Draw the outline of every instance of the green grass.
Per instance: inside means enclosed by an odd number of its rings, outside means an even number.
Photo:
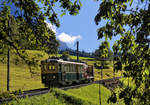
[[[27,90],[32,89],[45,87],[43,86],[45,85],[41,84],[41,79],[40,72],[41,71],[37,70],[37,74],[31,77],[31,73],[29,71],[27,66],[25,65],[24,67],[23,65],[21,66],[11,65],[10,70],[10,90],[13,91],[11,90],[16,90],[20,89],[23,90]],[[7,65],[5,64],[0,64],[0,90],[5,91],[6,91],[7,75]]]
[[[93,84],[88,86],[87,86],[76,89],[70,89],[66,91],[62,90],[56,88],[51,91],[50,93],[38,96],[36,96],[29,98],[28,97],[24,99],[19,99],[8,104],[15,105],[99,105],[99,85],[97,84]],[[101,88],[101,101],[102,105],[124,105],[123,101],[121,100],[120,100],[116,103],[115,104],[111,103],[107,103],[107,101],[111,94],[111,91],[103,86],[101,85],[100,84]]]
[[[43,95],[38,96],[28,97],[24,99],[17,99],[17,101],[12,101],[14,102],[9,103],[9,105],[68,105],[66,104],[65,104],[63,99],[57,99],[55,95],[54,97],[54,93],[50,92],[52,93],[48,93]]]
[[[41,78],[40,73],[41,75],[40,67],[34,68],[33,67],[34,71],[34,75],[33,73],[31,74],[28,67],[24,62],[23,60],[22,60],[11,51],[10,62],[10,88],[11,92],[13,90],[23,89],[21,90],[26,90],[38,88],[44,87],[44,86],[41,82]],[[6,62],[7,60],[6,58],[2,61],[4,62],[0,62],[0,90],[5,91],[6,91],[7,77],[7,66]],[[45,53],[40,51],[28,51],[30,50],[27,51],[29,58],[34,57],[39,60],[38,64],[39,62],[40,64],[40,60],[41,60],[49,58],[47,57],[49,56]],[[17,66],[15,61],[15,60],[17,60],[15,59],[20,60],[17,62]]]
[[[70,100],[76,100],[75,102],[77,101],[81,103],[78,105],[99,105],[99,86],[98,84],[95,84],[91,85],[83,87],[76,89],[71,89],[66,91],[60,90],[58,89],[53,91],[56,91],[57,94],[61,94],[58,96],[62,96],[60,97],[65,99],[63,100],[67,100],[69,95],[70,98],[71,96]],[[120,100],[116,103],[115,104],[111,103],[108,104],[107,101],[110,95],[111,95],[111,91],[106,88],[105,87],[101,85],[101,99],[102,105],[124,105],[123,101]],[[77,105],[79,104],[75,104],[75,103],[72,105]],[[75,101],[70,101],[73,102]]]

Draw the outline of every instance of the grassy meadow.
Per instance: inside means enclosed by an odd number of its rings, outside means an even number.
[[[39,65],[37,68],[32,68],[34,72],[35,73],[31,73],[28,67],[19,57],[14,54],[13,55],[13,51],[11,51],[10,62],[10,90],[19,90],[17,89],[26,90],[38,88],[44,87],[43,83],[42,85],[41,82],[40,69]],[[0,90],[5,91],[6,91],[7,75],[7,59],[5,56],[5,59],[2,59],[2,56],[0,56]],[[35,51],[31,50],[31,51],[28,50],[27,52],[29,56],[29,58],[33,57],[37,60],[39,60],[38,64],[39,63],[40,65],[40,61],[48,58],[50,56],[45,53],[40,51]],[[111,67],[108,69],[104,69],[103,72],[103,79],[108,78],[112,78],[114,76],[112,67],[112,63],[111,61],[109,62]],[[83,57],[79,57],[80,60],[87,62],[87,64],[91,65],[95,65],[93,64],[98,62],[93,59],[94,58]],[[101,78],[100,75],[100,70],[94,68],[95,72],[95,80],[99,80]],[[71,56],[71,59],[76,59],[76,56]],[[119,76],[120,75],[120,71],[119,73],[116,73],[115,76]],[[58,56],[61,56],[59,53]]]
[[[16,101],[14,101],[8,104],[13,105],[45,105],[99,105],[99,89],[99,85],[97,84],[93,84],[88,86],[87,86],[76,89],[71,89],[66,91],[62,90],[56,88],[51,91],[50,93],[38,96],[36,96],[29,98],[28,97],[24,99],[19,99]],[[107,103],[107,101],[110,95],[111,95],[111,91],[103,86],[104,85],[100,85],[101,95],[101,104],[104,105],[124,105],[123,100],[120,100],[116,103],[115,104],[111,103]]]

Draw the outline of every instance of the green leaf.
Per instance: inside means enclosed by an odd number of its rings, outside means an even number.
[[[133,0],[130,1],[130,7],[132,5],[133,1]]]
[[[149,70],[147,69],[144,71],[146,75],[149,75]]]
[[[63,12],[61,15],[61,17],[65,15],[67,13]]]
[[[144,1],[145,0],[141,0],[142,4]]]
[[[113,3],[113,0],[110,0],[111,3]]]

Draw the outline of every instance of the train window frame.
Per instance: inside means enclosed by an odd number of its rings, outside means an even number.
[[[47,70],[47,64],[42,65],[44,66],[44,70]]]
[[[65,72],[65,66],[66,65],[62,64],[62,72]]]
[[[80,65],[78,65],[78,72],[80,72]]]
[[[71,64],[69,64],[69,72],[71,72]]]
[[[48,64],[48,70],[51,71],[51,66],[52,65]]]
[[[66,64],[66,72],[69,72],[69,66],[70,65]]]
[[[81,67],[81,71],[83,74],[83,64]]]
[[[72,72],[75,72],[75,66],[76,65],[72,64]]]
[[[53,69],[51,70],[55,70],[55,65],[52,66]]]
[[[70,66],[70,71],[73,72],[73,67],[71,63]]]

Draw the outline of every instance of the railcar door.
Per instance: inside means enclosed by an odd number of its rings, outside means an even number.
[[[76,68],[77,80],[79,80],[79,65],[76,65]]]

